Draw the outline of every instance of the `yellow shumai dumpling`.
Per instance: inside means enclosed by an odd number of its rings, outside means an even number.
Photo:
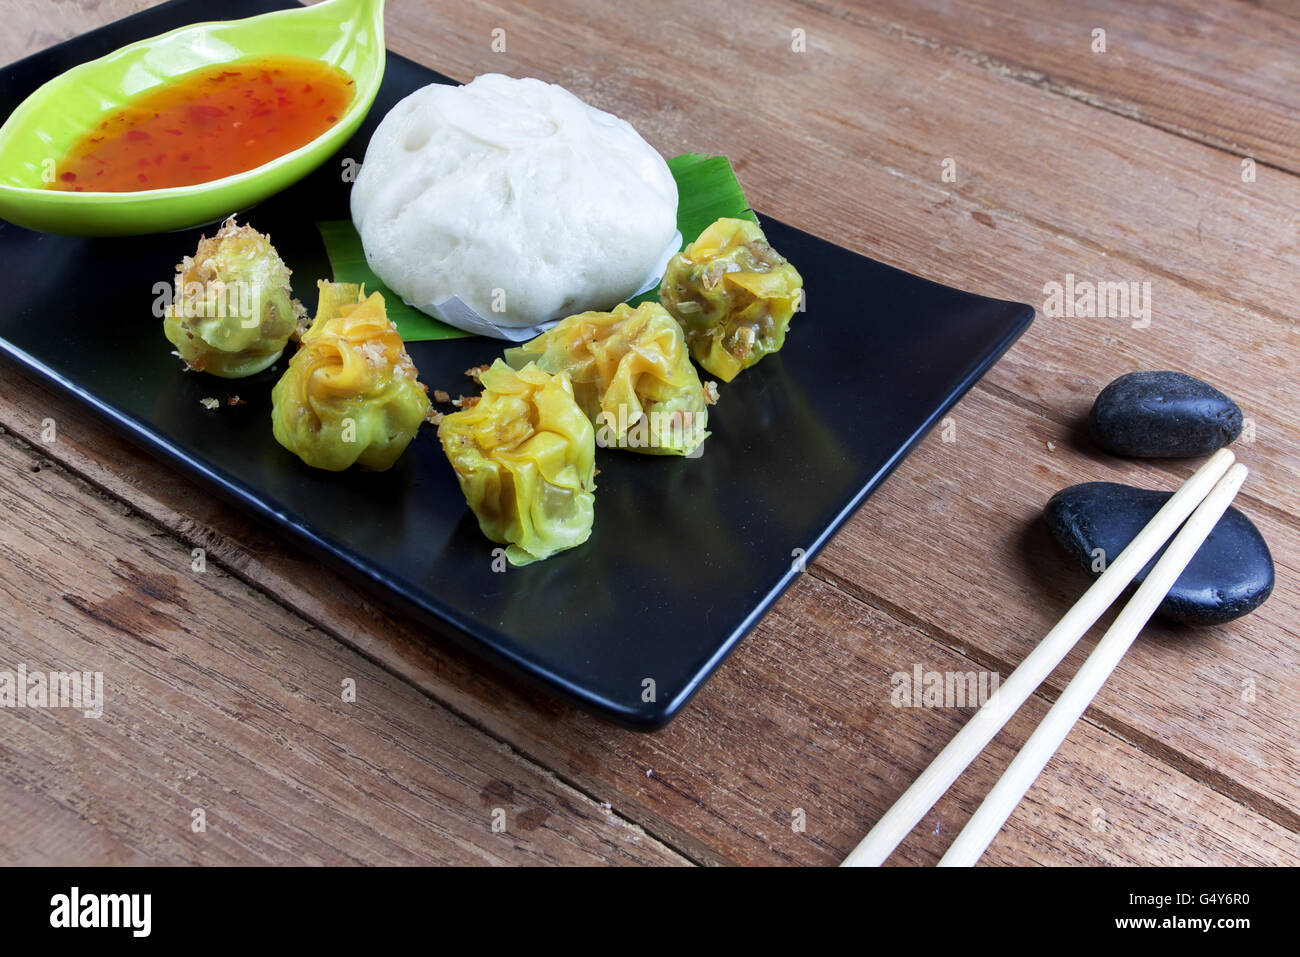
[[[781,348],[792,316],[800,301],[802,279],[796,269],[769,245],[760,227],[749,220],[724,218],[716,221],[669,263],[659,293],[663,305],[682,324],[692,355],[702,368],[728,383],[736,374]]]
[[[574,400],[572,385],[566,375],[552,375],[529,363],[516,372],[499,359],[480,376],[484,391],[475,404],[443,418],[437,432],[467,501],[486,538],[507,545],[506,557],[514,565],[525,565],[587,541],[594,522],[594,429]]]
[[[290,290],[290,272],[267,237],[248,226],[239,226],[231,216],[211,239],[201,238],[194,256],[186,256],[177,267],[174,296],[164,315],[164,333],[189,368],[229,379],[250,376],[272,365],[281,354],[304,311]]]
[[[505,360],[516,369],[533,360],[543,371],[566,374],[572,382],[575,400],[597,428],[597,443],[602,447],[625,448],[644,453],[692,455],[707,436],[707,396],[690,358],[680,325],[657,303],[645,303],[634,309],[624,302],[610,312],[586,312],[569,317],[531,341],[506,351]]]
[[[394,325],[387,317],[383,297],[376,292],[362,300],[362,289],[356,285],[321,282],[318,313],[272,393],[273,434],[279,443],[315,468],[339,472],[355,464],[378,471],[387,470],[407,447],[430,410],[427,393]]]

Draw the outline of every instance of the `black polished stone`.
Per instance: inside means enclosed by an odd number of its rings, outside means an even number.
[[[1264,539],[1249,518],[1235,508],[1228,509],[1157,610],[1161,617],[1184,624],[1221,624],[1251,612],[1266,600],[1274,587],[1274,564]],[[1173,494],[1105,482],[1093,482],[1072,486],[1057,493],[1046,505],[1045,518],[1054,538],[1096,578],[1117,557]],[[1144,580],[1163,550],[1138,574],[1134,588]]]
[[[1089,417],[1090,432],[1097,445],[1106,451],[1122,456],[1156,458],[1195,457],[1209,454],[1235,441],[1242,431],[1242,412],[1233,400],[1203,381],[1175,370],[1126,373],[1112,382],[1097,396]]]

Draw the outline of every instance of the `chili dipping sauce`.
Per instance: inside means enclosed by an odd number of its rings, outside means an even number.
[[[193,185],[250,170],[305,145],[337,122],[349,105],[355,92],[354,81],[340,69],[318,60],[287,56],[250,58],[196,70],[143,93],[107,115],[56,164],[53,189],[94,192],[127,192]]]

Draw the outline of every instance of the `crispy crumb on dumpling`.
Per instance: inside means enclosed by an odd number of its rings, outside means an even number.
[[[164,314],[164,333],[190,370],[206,372],[226,379],[250,376],[271,366],[283,351],[305,309],[291,293],[289,271],[268,237],[230,217],[211,238],[202,237],[193,256],[185,256],[177,267],[173,297]]]
[[[337,472],[355,464],[377,471],[387,470],[404,451],[431,410],[428,397],[394,324],[387,317],[383,296],[376,292],[363,299],[361,287],[350,284],[321,282],[317,315],[272,393],[272,421],[276,441],[314,467]]]
[[[758,225],[748,220],[721,218],[671,260],[660,287],[660,301],[682,325],[694,360],[724,382],[730,382],[739,372],[782,348],[792,316],[802,300],[802,278],[795,268],[769,244]]]

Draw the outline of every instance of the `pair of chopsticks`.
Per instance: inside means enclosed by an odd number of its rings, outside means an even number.
[[[879,866],[891,853],[1170,538],[1172,542],[940,861],[940,866],[972,866],[979,859],[1098,692],[1231,503],[1247,474],[1246,466],[1234,463],[1234,453],[1222,448],[1191,476],[985,703],[843,862],[843,866]]]

